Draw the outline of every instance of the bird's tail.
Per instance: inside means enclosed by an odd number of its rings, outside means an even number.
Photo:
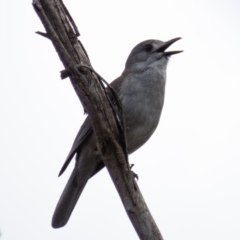
[[[87,175],[81,177],[80,182],[79,179],[79,173],[77,168],[75,167],[67,184],[59,200],[52,218],[52,227],[55,228],[59,228],[64,226],[67,222],[85,186],[89,178],[89,176],[85,176]]]

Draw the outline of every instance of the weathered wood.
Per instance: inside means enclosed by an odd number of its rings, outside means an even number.
[[[52,42],[65,68],[62,72],[62,77],[70,77],[71,82],[84,108],[89,115],[97,141],[97,145],[103,161],[106,166],[120,196],[123,204],[128,215],[140,239],[145,240],[161,240],[163,239],[159,230],[150,213],[138,187],[128,163],[123,122],[120,123],[118,119],[122,119],[121,111],[120,107],[117,103],[119,99],[115,99],[115,105],[119,109],[118,113],[114,112],[113,104],[109,100],[110,91],[113,98],[115,94],[108,89],[110,88],[105,88],[100,76],[93,70],[87,54],[82,44],[77,38],[80,34],[72,18],[61,0],[33,0],[33,6],[44,26],[47,33],[37,33],[43,36],[49,38]]]

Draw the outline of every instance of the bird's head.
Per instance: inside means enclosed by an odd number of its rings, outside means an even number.
[[[166,49],[181,38],[175,38],[166,42],[165,42],[158,40],[147,40],[140,43],[138,45],[134,47],[129,56],[126,63],[126,70],[132,72],[139,72],[147,70],[150,67],[166,68],[168,61],[169,57],[174,54],[180,53],[183,51],[165,51]]]

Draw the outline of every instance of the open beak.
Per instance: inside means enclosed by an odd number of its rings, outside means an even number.
[[[184,51],[173,51],[163,52],[169,47],[175,42],[181,39],[180,37],[176,38],[175,38],[168,41],[164,43],[161,47],[156,50],[156,52],[162,52],[164,53],[164,56],[170,56],[174,54],[177,54],[182,52]]]

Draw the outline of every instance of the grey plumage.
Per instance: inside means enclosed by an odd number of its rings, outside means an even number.
[[[182,51],[174,51],[164,52],[169,46],[181,38],[176,38],[167,42],[163,42],[158,40],[149,40],[139,43],[131,52],[127,60],[125,68],[121,76],[111,83],[111,85],[117,93],[122,103],[123,110],[126,126],[126,132],[128,151],[130,154],[142,146],[151,136],[158,124],[163,106],[164,100],[166,77],[166,69],[169,57],[174,54],[180,53]],[[104,167],[97,149],[96,142],[89,118],[87,117],[79,131],[68,156],[59,174],[60,176],[64,171],[75,154],[76,154],[76,165],[56,207],[52,220],[52,227],[57,228],[64,226],[67,222],[88,180],[100,170]]]

